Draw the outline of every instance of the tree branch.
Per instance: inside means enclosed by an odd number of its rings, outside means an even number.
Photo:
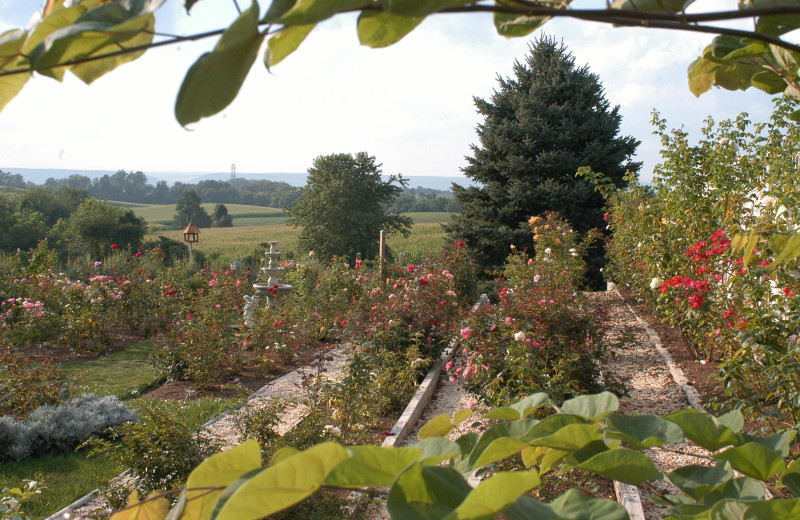
[[[588,21],[631,27],[644,27],[732,36],[751,39],[800,53],[800,45],[788,42],[777,37],[753,31],[698,24],[706,22],[743,19],[770,16],[800,15],[800,5],[783,5],[692,14],[682,13],[654,12],[614,9],[574,9],[546,6],[530,0],[516,0],[517,5],[479,4],[444,9],[434,14],[489,12],[534,17],[565,17]],[[70,66],[179,43],[199,40],[220,35],[226,30],[224,28],[185,36],[175,36],[163,41],[121,49],[101,55],[75,59],[60,63],[50,68]],[[37,72],[36,68],[28,67],[0,71],[0,77]],[[376,3],[370,6],[352,10],[382,10],[381,6]],[[261,24],[270,27],[266,22]]]

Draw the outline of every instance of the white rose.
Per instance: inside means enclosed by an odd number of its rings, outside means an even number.
[[[514,338],[516,341],[523,342],[526,340],[526,336],[524,332],[520,331],[521,332],[517,332],[514,336]]]

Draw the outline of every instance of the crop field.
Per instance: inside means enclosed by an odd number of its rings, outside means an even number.
[[[234,215],[234,228],[201,228],[200,241],[193,247],[197,251],[202,251],[210,259],[216,262],[228,263],[256,252],[260,257],[267,241],[278,240],[278,249],[284,253],[284,259],[296,258],[306,253],[297,250],[297,236],[300,230],[285,225],[285,217],[281,212],[281,217],[274,217],[271,223],[255,225],[238,225]],[[407,213],[414,221],[411,234],[406,239],[398,234],[388,234],[387,244],[395,254],[402,252],[406,262],[412,263],[417,262],[428,252],[441,250],[444,242],[444,232],[440,224],[450,221],[450,213]],[[162,236],[180,241],[184,240],[180,230],[163,230],[149,234],[147,239]],[[267,211],[281,211],[270,208],[258,208]],[[145,211],[156,213],[150,205]],[[253,208],[255,206],[238,206],[238,208]],[[262,217],[267,220],[273,217]]]
[[[233,218],[233,226],[240,227],[259,226],[277,224],[282,224],[287,218],[282,209],[248,205],[234,204],[224,204]],[[161,205],[155,204],[141,204],[121,202],[115,202],[114,204],[130,207],[137,216],[144,218],[151,227],[167,228],[172,227],[172,219],[175,212],[176,204]],[[216,203],[204,203],[200,205],[211,215]]]

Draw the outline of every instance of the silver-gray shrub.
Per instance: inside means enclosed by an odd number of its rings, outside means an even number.
[[[68,452],[92,437],[99,437],[113,427],[137,420],[137,414],[113,396],[99,397],[92,394],[85,394],[57,405],[45,405],[28,414],[24,423],[13,424],[5,416],[0,424],[0,459],[19,460],[26,456],[37,456],[51,452]],[[3,435],[8,435],[9,442],[2,442]],[[13,446],[13,450],[8,448],[5,446]]]
[[[31,454],[34,441],[35,435],[31,428],[25,424],[10,416],[0,416],[0,462],[18,461],[27,458]]]

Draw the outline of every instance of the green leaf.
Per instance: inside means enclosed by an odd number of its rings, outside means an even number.
[[[521,495],[539,485],[540,481],[538,473],[534,470],[529,471],[499,472],[482,482],[473,490],[469,494],[454,511],[447,516],[444,520],[467,520],[490,519],[494,518],[517,501]]]
[[[300,450],[287,446],[285,446],[277,450],[273,455],[270,461],[270,465],[275,465],[283,460],[302,452]]]
[[[780,486],[785,486],[793,496],[800,497],[800,463],[796,460],[780,477],[776,483]]]
[[[702,93],[707,92],[713,85],[730,90],[745,90],[751,86],[752,77],[764,69],[748,60],[733,59],[721,61],[713,57],[711,46],[707,46],[702,56],[696,59],[689,67],[688,72],[689,88],[694,95],[699,97]]]
[[[482,417],[488,419],[493,419],[501,421],[513,421],[517,420],[521,418],[520,412],[510,407],[499,407],[491,409],[491,411],[483,415]]]
[[[32,75],[30,72],[27,72],[10,75],[0,76],[0,111],[18,94]],[[8,68],[10,69],[21,68],[25,67],[18,61],[13,63]]]
[[[26,30],[18,29],[4,32],[0,37],[0,70],[14,70],[27,68],[27,59],[21,56],[21,49],[28,35]],[[0,76],[0,111],[18,94],[32,75],[29,71],[12,75]]]
[[[703,497],[702,501],[704,505],[712,506],[717,502],[726,499],[753,500],[763,500],[765,497],[765,488],[763,483],[749,477],[742,477],[740,478],[732,479],[714,488]]]
[[[539,468],[540,474],[545,474],[562,461],[566,457],[571,453],[571,452],[552,449],[544,447],[547,451],[541,460]]]
[[[421,17],[441,11],[443,9],[462,6],[474,3],[474,0],[388,0],[386,3],[386,11],[399,15],[412,17],[417,16]]]
[[[28,35],[27,31],[20,29],[13,29],[0,34],[0,68],[4,68],[6,64],[16,62],[19,57],[20,53]]]
[[[469,467],[474,468],[482,453],[496,440],[502,438],[513,438],[525,441],[525,436],[540,422],[533,419],[525,419],[511,422],[503,422],[493,425],[486,430],[472,450],[469,455]]]
[[[188,14],[189,14],[191,9],[199,0],[182,0],[185,9],[187,13]]]
[[[477,459],[473,464],[471,469],[475,469],[503,459],[512,455],[522,450],[527,444],[519,439],[510,437],[502,437],[495,440],[485,448]]]
[[[472,473],[472,467],[469,463],[469,455],[479,440],[479,436],[474,432],[468,432],[457,439],[457,443],[460,449],[460,454],[453,457],[450,467],[467,477]]]
[[[495,12],[493,16],[494,23],[497,33],[508,38],[526,36],[538,28],[552,17],[546,16],[527,16],[519,14],[514,14]],[[506,0],[495,0],[495,5],[517,7],[517,4]]]
[[[541,408],[547,406],[555,407],[555,404],[546,393],[542,392],[530,395],[511,405],[510,408],[518,412],[520,417],[524,418]]]
[[[23,53],[30,54],[36,46],[37,46],[49,35],[57,30],[72,24],[87,10],[86,6],[80,4],[69,8],[56,10],[42,20],[33,30],[29,37],[25,42]]]
[[[721,35],[714,38],[710,47],[712,57],[720,61],[745,58],[760,56],[770,48],[767,45],[761,42],[728,35]]]
[[[555,414],[547,417],[537,424],[526,433],[525,440],[531,440],[548,436],[559,431],[564,427],[573,424],[592,424],[591,422],[579,416],[566,414]]]
[[[619,414],[611,414],[606,419],[607,428],[606,436],[612,438],[623,440],[640,450],[664,444],[680,442],[684,438],[682,430],[676,424],[654,415],[647,414],[630,416]]]
[[[761,90],[771,95],[779,94],[785,90],[787,86],[786,83],[782,77],[774,72],[769,70],[764,70],[753,75],[751,81],[752,86]]]
[[[572,414],[594,420],[613,412],[617,411],[619,407],[619,401],[616,395],[608,391],[597,394],[587,395],[581,395],[564,402],[560,408],[562,413],[567,414]]]
[[[744,417],[739,409],[735,409],[730,412],[718,417],[717,419],[719,423],[728,428],[735,433],[739,433],[744,426]]]
[[[451,416],[445,412],[433,418],[420,428],[418,435],[419,440],[434,437],[444,437],[450,433],[453,429],[451,422]]]
[[[184,513],[187,518],[206,520],[210,518],[215,504],[223,490],[209,492],[205,487],[227,486],[244,475],[261,467],[261,450],[257,441],[249,440],[231,449],[211,456],[194,469],[188,478],[186,484],[186,504],[184,508]]]
[[[362,11],[358,19],[357,33],[361,44],[371,48],[381,48],[389,46],[399,41],[418,26],[424,19],[424,17],[407,17],[381,11]]]
[[[785,458],[789,456],[791,443],[797,433],[796,429],[783,432],[779,432],[765,438],[753,436],[746,434],[739,434],[740,442],[742,444],[749,442],[756,442],[765,446],[777,452],[780,457]]]
[[[596,424],[571,424],[562,428],[551,435],[529,441],[530,444],[536,446],[545,446],[560,450],[573,452],[579,450],[591,442],[595,441],[602,440],[602,435]]]
[[[438,520],[453,512],[472,490],[461,475],[453,469],[436,466],[425,466],[418,463],[411,466],[398,477],[389,494],[387,502],[387,508],[393,519],[398,520],[434,520]]]
[[[800,233],[797,233],[788,240],[783,250],[779,252],[776,258],[766,269],[772,269],[785,262],[788,262],[800,255]]]
[[[285,25],[300,25],[315,24],[329,18],[338,13],[355,10],[372,4],[369,0],[297,0],[292,8],[291,8],[277,21]]]
[[[72,66],[69,70],[80,79],[86,83],[89,84],[106,73],[111,71],[124,64],[136,60],[146,52],[146,48],[138,51],[118,55],[102,59],[99,59]],[[155,31],[155,16],[151,14],[144,16],[148,21],[148,25],[145,31],[122,43],[116,43],[101,48],[89,55],[89,58],[99,57],[126,48],[130,48],[149,45],[153,39],[152,31]]]
[[[779,36],[796,29],[800,27],[800,15],[781,14],[779,15],[771,15],[759,17],[756,24],[756,31],[765,34],[772,36]],[[777,4],[772,0],[747,0],[746,7],[769,7]],[[778,5],[795,6],[799,4],[798,0],[781,0]]]
[[[628,514],[625,508],[614,500],[592,498],[585,495],[579,490],[571,489],[549,504],[544,504],[537,502],[525,494],[510,508],[505,513],[508,520],[528,520],[532,519],[541,520],[569,519],[592,520],[628,520]]]
[[[434,438],[425,439],[406,447],[410,449],[419,450],[422,454],[419,458],[420,463],[431,464],[435,464],[447,459],[454,457],[461,454],[461,448],[459,444],[449,439],[441,437],[432,437]]]
[[[251,7],[240,15],[237,19],[223,34],[213,52],[203,54],[192,66],[187,73],[177,97],[175,108],[176,118],[182,126],[198,121],[202,118],[218,113],[232,102],[235,98],[255,59],[263,38],[258,29],[258,5],[254,0]]]
[[[743,445],[734,447],[726,450],[721,453],[714,455],[715,459],[728,461],[733,468],[748,476],[764,481],[786,469],[786,465],[781,457],[771,449],[759,443],[754,442],[750,442]]]
[[[781,500],[776,500],[762,501],[750,503],[745,515],[745,520],[759,520],[763,519],[776,520],[795,520],[800,517],[800,499],[785,499]]]
[[[168,514],[169,504],[164,497],[155,498],[153,495],[149,496],[147,500],[139,501],[137,492],[135,490],[130,496],[128,501],[127,508],[117,512],[111,516],[111,520],[159,520],[164,518]]]
[[[694,498],[699,500],[713,489],[731,479],[733,475],[731,468],[726,464],[719,464],[713,467],[698,465],[690,465],[681,467],[667,474],[666,479],[681,491]]]
[[[616,9],[633,11],[662,13],[667,12],[675,13],[676,12],[682,12],[695,1],[693,0],[615,0],[612,4],[612,8]]]
[[[550,449],[544,446],[527,446],[522,449],[520,454],[524,465],[529,468],[537,464],[542,458]]]
[[[287,26],[269,39],[267,49],[265,53],[264,60],[266,66],[268,70],[273,66],[279,63],[296,50],[314,28],[316,24]]]
[[[402,471],[420,458],[421,451],[407,448],[386,448],[378,446],[352,446],[347,449],[352,453],[352,457],[339,464],[328,476],[325,481],[325,485],[334,487],[351,488],[376,487],[390,486]]]
[[[454,427],[459,425],[468,419],[471,418],[473,413],[471,409],[468,408],[466,409],[459,410],[454,414],[453,423]]]
[[[295,4],[297,0],[272,0],[269,7],[265,13],[261,21],[265,23],[273,24],[278,22],[282,16],[284,16]]]
[[[634,485],[640,485],[643,481],[658,479],[661,473],[647,456],[640,452],[624,448],[619,448],[601,452],[576,466],[614,480]]]
[[[238,487],[220,509],[215,518],[219,520],[256,520],[282,510],[301,501],[315,492],[321,487],[327,476],[334,468],[349,456],[344,448],[334,443],[322,443],[260,471]]]
[[[713,520],[743,520],[746,518],[746,514],[748,507],[748,503],[737,500],[726,499],[719,502],[712,507],[710,511],[701,516],[697,515],[704,520],[706,519]]]
[[[675,423],[682,428],[685,436],[700,446],[710,451],[716,451],[726,446],[732,445],[737,443],[736,434],[729,428],[723,425],[714,417],[708,414],[692,409],[684,409],[668,415],[663,418]]]
[[[749,264],[750,260],[753,255],[753,251],[761,236],[759,232],[758,234],[755,229],[750,232],[746,245],[743,257],[743,266],[746,268]]]

